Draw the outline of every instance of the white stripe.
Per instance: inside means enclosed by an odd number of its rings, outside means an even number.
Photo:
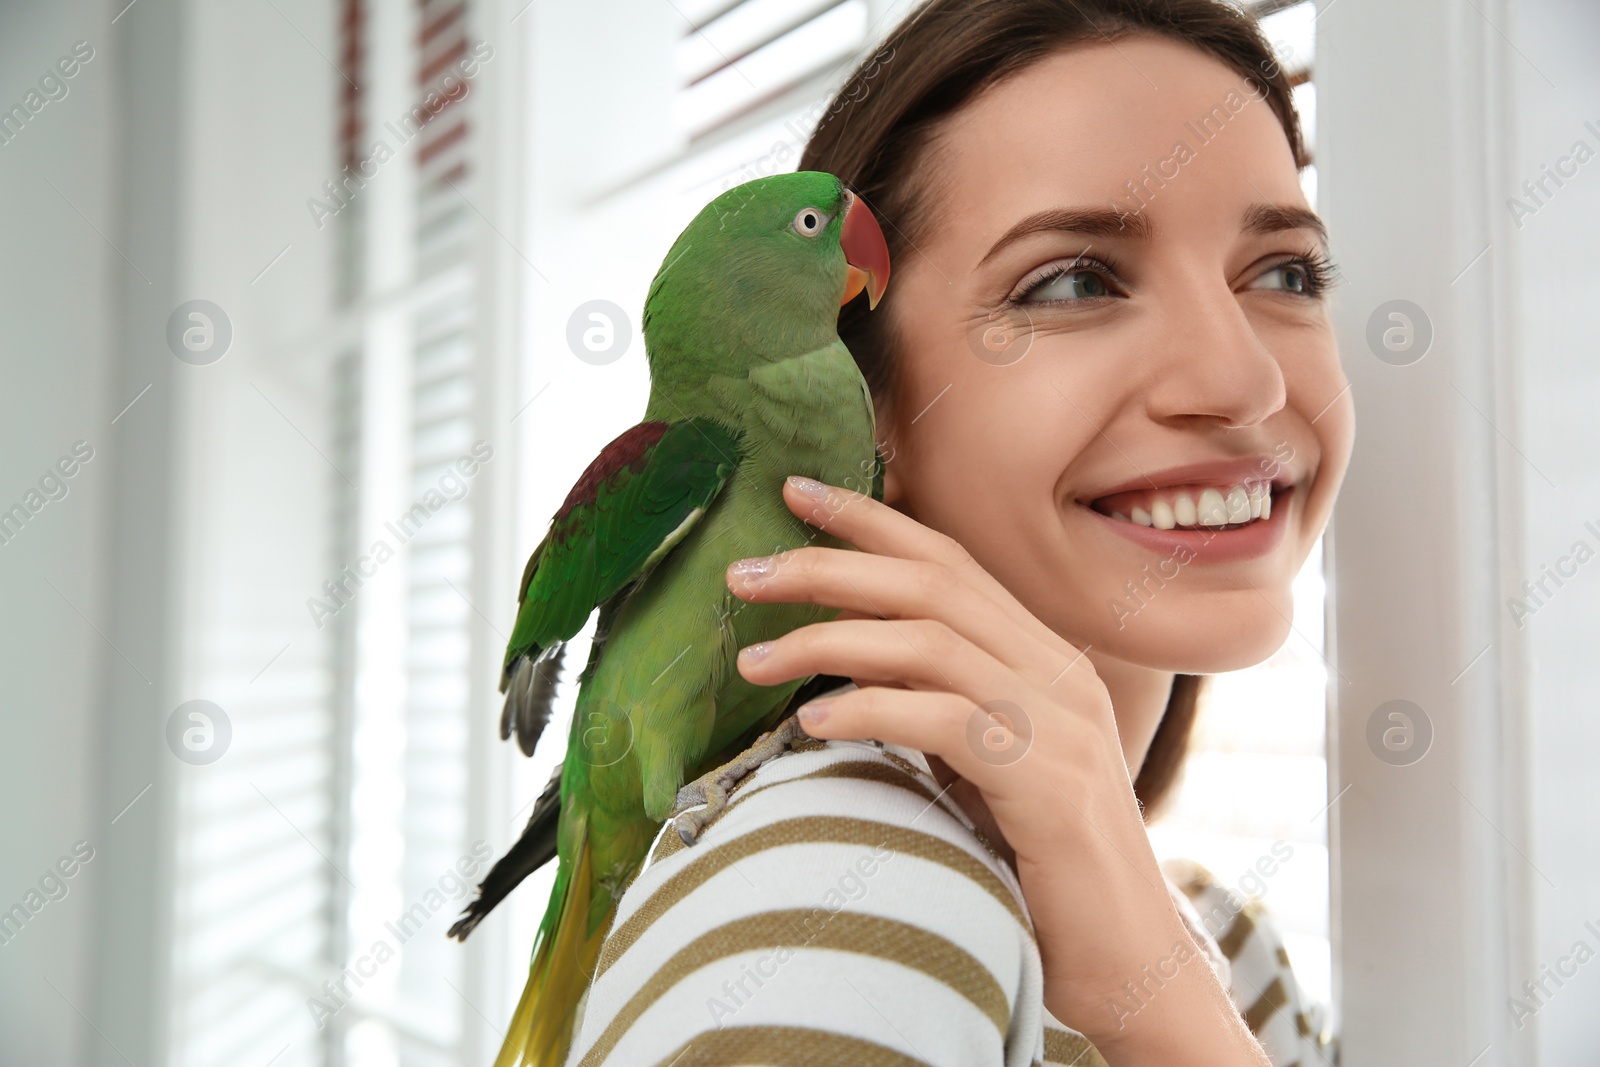
[[[1015,998],[1033,946],[1027,934],[1000,902],[978,884],[940,864],[902,853],[883,863],[874,863],[870,849],[856,846],[811,844],[775,849],[749,861],[744,870],[756,888],[731,870],[718,873],[662,914],[594,984],[594,1004],[622,1005],[621,989],[637,984],[639,974],[655,974],[674,954],[713,927],[771,910],[804,911],[813,936],[822,936],[832,918],[845,912],[893,920],[936,933],[980,961],[1010,1000]]]
[[[918,970],[888,960],[829,950],[805,949],[779,964],[763,949],[725,958],[688,976],[647,1010],[601,1063],[608,1065],[656,1063],[697,1034],[723,1027],[775,1025],[809,1026],[874,1042],[941,1067],[969,1067],[973,1064],[1004,1062],[1010,1067],[1027,1065],[1028,1057],[1005,1057],[1002,1038],[992,1022],[961,994]],[[747,976],[759,966],[770,974],[759,987]],[[743,977],[748,997],[732,986]],[[712,1012],[718,1004],[732,1012]],[[593,1043],[586,1033],[584,1049]]]

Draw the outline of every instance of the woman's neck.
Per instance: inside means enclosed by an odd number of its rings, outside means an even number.
[[[1166,708],[1175,676],[1173,672],[1154,670],[1108,656],[1096,655],[1092,649],[1088,655],[1110,696],[1123,753],[1130,780],[1135,780]],[[936,780],[968,815],[978,830],[1004,860],[1014,867],[1016,855],[1001,833],[978,789],[955,772],[938,756],[925,752],[925,757]]]
[[[1175,677],[1174,672],[1151,669],[1109,656],[1098,655],[1092,648],[1087,656],[1105,685],[1110,696],[1125,762],[1131,779],[1136,779],[1166,709]]]

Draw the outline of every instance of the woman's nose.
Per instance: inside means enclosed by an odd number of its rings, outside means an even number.
[[[1196,417],[1217,420],[1230,429],[1257,425],[1284,407],[1287,399],[1285,380],[1278,357],[1266,345],[1235,295],[1220,279],[1213,285],[1195,287],[1175,297],[1163,311],[1159,333],[1153,347],[1152,385],[1146,393],[1150,417],[1163,421]]]

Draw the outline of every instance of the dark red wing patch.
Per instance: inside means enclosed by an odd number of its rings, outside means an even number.
[[[620,470],[627,468],[636,473],[644,467],[646,455],[671,426],[667,421],[638,423],[611,441],[591,463],[572,488],[552,520],[552,524],[559,524],[574,508],[592,503],[596,498],[601,485]]]

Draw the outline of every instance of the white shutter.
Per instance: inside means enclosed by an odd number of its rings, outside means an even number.
[[[470,716],[488,713],[471,705],[473,533],[486,487],[455,467],[479,439],[475,384],[479,377],[473,250],[477,221],[468,204],[473,179],[470,90],[426,121],[378,182],[362,189],[335,221],[335,281],[342,308],[337,329],[358,340],[330,368],[331,461],[343,472],[327,497],[331,574],[383,543],[395,551],[329,624],[329,693],[297,693],[297,710],[283,710],[280,762],[295,773],[262,771],[256,782],[282,816],[251,792],[262,813],[246,828],[273,891],[261,898],[274,926],[256,926],[251,938],[271,981],[244,970],[214,996],[235,1006],[231,1015],[200,999],[191,1005],[216,1011],[214,1025],[189,1027],[190,1063],[234,1062],[224,1035],[248,1017],[248,1030],[285,1033],[283,1064],[398,1065],[465,1064],[474,1045],[464,1033],[470,1007],[457,991],[482,985],[465,977],[473,955],[443,935],[485,868],[469,841]],[[454,0],[376,12],[359,0],[346,0],[340,18],[342,69],[360,89],[339,81],[343,160],[365,157],[375,140],[398,141],[373,115],[400,115],[424,100],[467,49],[470,5]],[[338,1008],[319,1032],[307,1027],[308,996]],[[406,268],[374,262],[399,240]],[[406,71],[403,89],[391,78],[386,96],[379,71]],[[355,992],[347,1003],[323,986],[328,979]],[[458,866],[464,858],[478,863],[465,878]]]
[[[483,252],[498,243],[482,170],[491,149],[510,159],[515,136],[484,137],[475,125],[505,97],[486,83],[510,74],[515,49],[494,36],[491,58],[472,48],[509,18],[503,7],[466,0],[340,0],[335,5],[234,10],[199,27],[200,41],[244,39],[260,23],[284,39],[296,103],[285,112],[279,52],[268,72],[206,61],[181,85],[216,98],[187,101],[213,121],[194,158],[254,160],[223,207],[185,206],[206,285],[227,289],[231,253],[250,247],[231,296],[216,295],[236,326],[228,359],[186,380],[189,447],[178,466],[195,535],[179,570],[186,600],[182,683],[172,691],[217,702],[232,722],[231,745],[213,765],[193,766],[161,741],[163,773],[126,802],[116,833],[171,812],[171,835],[140,865],[159,872],[119,900],[117,885],[103,885],[108,921],[159,910],[154,940],[171,960],[117,966],[149,984],[107,994],[117,1013],[156,1012],[158,1055],[145,1056],[113,1025],[96,1056],[207,1067],[375,1067],[488,1063],[508,1012],[488,1001],[502,986],[493,936],[460,945],[443,936],[505,839],[484,837],[493,689],[515,578],[491,601],[484,576],[513,568],[485,549],[515,449],[484,413],[503,364],[501,323],[484,323],[485,289],[501,268]],[[479,64],[468,89],[407,133],[405,120],[471,57]],[[252,129],[258,113],[295,119]],[[320,619],[305,606],[320,599],[333,609]],[[486,466],[474,442],[494,448]]]
[[[392,883],[395,916],[383,933],[401,949],[381,1041],[374,1038],[372,1062],[421,1065],[462,1063],[465,1002],[454,990],[466,988],[467,951],[442,935],[462,906],[461,887],[475,884],[477,877],[461,878],[456,865],[472,853],[468,833],[469,715],[486,713],[470,706],[473,628],[471,624],[472,536],[479,485],[456,467],[481,436],[475,424],[475,278],[470,259],[475,219],[469,204],[473,184],[471,90],[423,124],[416,139],[415,276],[408,327],[410,347],[405,469],[411,521],[394,518],[397,540],[404,535],[404,700],[399,713],[404,737],[393,826],[402,856]],[[425,0],[418,4],[415,98],[424,100],[467,49],[470,7],[458,0]],[[367,1055],[352,1055],[352,1062],[368,1062]]]
[[[673,106],[676,127],[694,141],[774,100],[778,100],[815,75],[853,57],[864,40],[868,26],[867,0],[701,0],[677,5],[686,25],[673,55],[680,83]]]

